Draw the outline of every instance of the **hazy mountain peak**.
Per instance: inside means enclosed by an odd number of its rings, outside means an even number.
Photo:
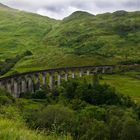
[[[69,16],[72,17],[78,17],[76,18],[83,16],[93,16],[93,15],[87,12],[81,11],[77,11],[73,13]]]
[[[11,8],[1,3],[0,4],[0,8],[9,8],[7,9]]]
[[[64,17],[64,21],[70,21],[74,19],[80,19],[90,17],[91,17],[95,16],[87,12],[81,11],[77,11],[73,13],[69,16],[65,18]]]

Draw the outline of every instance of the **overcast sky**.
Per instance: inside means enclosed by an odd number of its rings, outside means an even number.
[[[14,8],[32,12],[47,16],[57,19],[61,19],[69,15],[73,12],[78,10],[90,12],[90,13],[95,14],[107,12],[112,12],[118,10],[122,10],[133,11],[140,10],[140,0],[0,0],[0,2]]]

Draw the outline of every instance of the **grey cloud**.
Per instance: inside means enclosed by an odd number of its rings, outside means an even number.
[[[118,10],[140,10],[140,0],[0,0],[0,2],[9,6],[11,6],[14,8],[30,11],[55,18],[63,18],[66,16],[67,16],[76,10],[88,11],[94,14],[106,12],[112,12]]]
[[[116,4],[117,3],[113,2],[103,0],[99,1],[97,0],[96,3],[95,3],[98,8],[109,8],[113,6],[113,8]]]
[[[140,0],[135,0],[131,1],[133,0],[129,0],[127,1],[126,1],[123,3],[124,5],[125,6],[129,8],[129,7],[138,8],[139,8],[140,11]]]

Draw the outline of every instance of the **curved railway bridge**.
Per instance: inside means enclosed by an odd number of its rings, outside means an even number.
[[[73,67],[69,67],[54,69],[43,70],[30,72],[22,73],[0,78],[0,89],[3,89],[10,93],[13,97],[20,97],[20,95],[26,93],[26,92],[30,92],[34,93],[36,91],[34,90],[38,90],[43,86],[49,86],[51,90],[56,83],[59,87],[61,84],[62,80],[68,81],[68,78],[82,77],[83,75],[87,75],[99,73],[105,74],[103,73],[112,73],[113,69],[115,69],[115,66],[113,65],[101,65],[99,66],[91,66]]]

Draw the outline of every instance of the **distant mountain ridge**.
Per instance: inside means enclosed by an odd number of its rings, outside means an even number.
[[[0,4],[0,8],[11,8],[1,3]]]

